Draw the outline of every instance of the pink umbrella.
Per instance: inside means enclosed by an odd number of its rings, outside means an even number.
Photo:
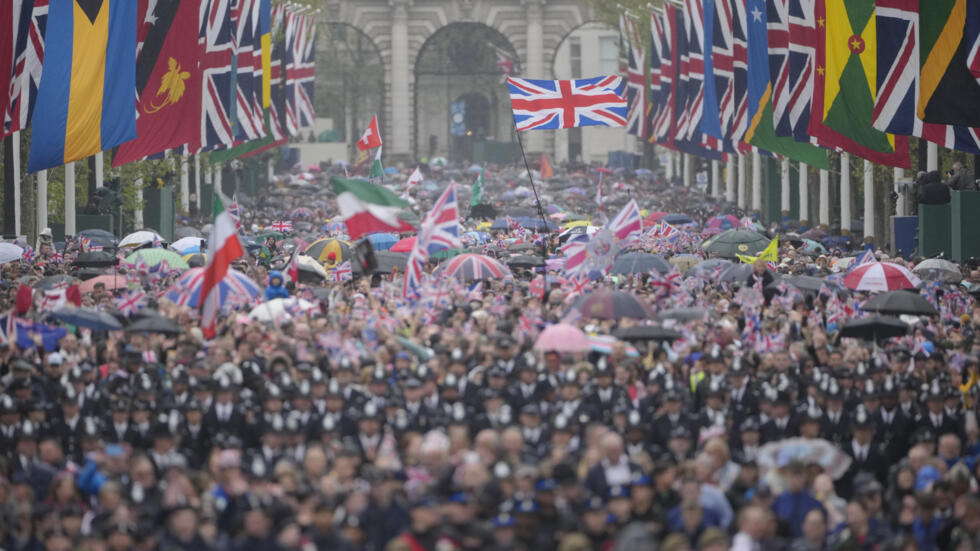
[[[844,279],[844,284],[850,289],[860,291],[886,291],[902,289],[911,289],[917,287],[922,281],[906,267],[896,264],[884,262],[871,262],[859,266],[851,271]]]
[[[416,240],[416,236],[412,236],[410,237],[404,238],[395,243],[389,250],[392,252],[411,252],[414,247]]]
[[[534,345],[534,349],[539,351],[578,352],[588,352],[590,349],[590,344],[585,333],[576,327],[563,323],[550,326],[540,333]]]
[[[79,291],[82,293],[89,293],[94,292],[95,286],[99,283],[103,283],[106,290],[112,290],[118,288],[123,288],[127,286],[128,281],[125,275],[115,274],[107,274],[105,275],[101,275],[83,282],[79,286]]]

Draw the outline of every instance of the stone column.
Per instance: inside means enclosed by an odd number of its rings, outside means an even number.
[[[799,165],[798,184],[799,206],[799,217],[801,225],[809,221],[809,210],[808,175],[808,165],[801,162]]]
[[[692,172],[692,168],[693,164],[692,159],[692,155],[685,153],[682,154],[683,160],[683,183],[685,187],[691,187],[694,180]]]
[[[938,158],[938,145],[935,143],[927,142],[927,171],[933,171],[939,169]]]
[[[408,19],[408,9],[413,0],[390,0],[392,11],[391,44],[391,57],[389,70],[391,91],[391,119],[385,126],[390,139],[386,141],[390,152],[397,156],[411,156],[411,110],[412,106],[410,85],[411,65],[409,58]]]
[[[896,203],[896,216],[906,216],[906,207],[905,194],[902,189],[905,176],[904,168],[894,168],[894,191],[898,197]]]
[[[201,204],[202,186],[201,175],[200,158],[199,154],[194,154],[194,173],[195,191],[196,197],[195,206],[200,212]]]
[[[819,224],[825,228],[829,226],[830,222],[830,200],[829,177],[829,172],[821,168],[819,175],[820,179],[819,196]]]
[[[875,230],[875,207],[874,174],[873,165],[869,160],[864,160],[863,174],[864,178],[864,220],[863,231],[865,242],[873,242]]]
[[[747,207],[746,192],[746,177],[745,156],[739,154],[737,164],[737,206],[744,211]]]
[[[737,163],[734,154],[730,154],[727,159],[726,166],[726,181],[725,200],[732,203],[736,202],[736,177]]]
[[[673,154],[671,150],[667,150],[666,157],[665,172],[665,176],[669,183],[674,177],[674,171]]]
[[[762,168],[761,155],[755,151],[752,155],[752,203],[751,207],[753,211],[761,213],[762,207]]]
[[[143,182],[142,178],[137,178],[134,182],[137,192],[137,197],[138,205],[134,212],[134,224],[135,228],[139,229],[144,227],[143,196]]]
[[[711,192],[710,196],[717,199],[721,197],[720,180],[720,163],[716,160],[711,160]]]
[[[21,214],[21,189],[20,152],[20,132],[16,132],[10,137],[13,151],[13,165],[12,169],[13,173],[14,209],[14,234],[19,237],[22,233]]]
[[[181,209],[184,214],[189,214],[189,196],[190,192],[189,185],[188,162],[186,156],[182,155],[176,160],[179,168],[181,204]]]
[[[525,7],[526,29],[526,62],[523,75],[529,78],[544,79],[552,77],[545,73],[544,60],[543,0],[523,0]],[[544,134],[540,132],[527,132],[522,135],[524,146],[528,153],[538,153],[544,150]]]
[[[47,204],[48,196],[47,192],[48,178],[47,170],[42,170],[36,173],[37,194],[36,199],[36,225],[39,232],[48,226],[48,215]]]
[[[851,186],[849,166],[849,154],[845,152],[841,154],[840,200],[841,212],[841,232],[844,236],[850,233],[852,216],[851,209]]]
[[[104,153],[100,151],[95,154],[95,178],[96,188],[100,188],[104,186]]]
[[[76,209],[75,168],[74,162],[65,163],[65,181],[64,186],[65,208],[65,214],[64,218],[65,226],[65,234],[73,236],[76,235]]]
[[[790,162],[788,158],[783,158],[781,164],[781,210],[783,216],[788,216],[791,209],[790,192]]]

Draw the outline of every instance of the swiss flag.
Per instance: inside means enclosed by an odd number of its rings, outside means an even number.
[[[359,150],[364,151],[382,146],[382,140],[380,134],[376,114],[372,119],[368,127],[361,138],[356,145]]]

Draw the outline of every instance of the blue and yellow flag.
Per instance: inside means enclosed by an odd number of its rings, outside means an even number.
[[[32,121],[32,134],[29,164],[29,172],[60,166],[136,138],[136,61],[137,2],[133,0],[51,0],[45,35],[45,58]]]
[[[271,37],[271,0],[260,0],[260,13],[259,17],[262,73],[262,104],[264,109],[270,108],[271,90],[271,52],[272,48]]]

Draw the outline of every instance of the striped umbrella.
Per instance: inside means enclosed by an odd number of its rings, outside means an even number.
[[[249,303],[254,298],[260,295],[262,291],[261,287],[242,273],[230,268],[219,284],[220,300],[223,308]],[[195,308],[199,306],[202,285],[204,280],[205,268],[190,268],[167,290],[164,297],[178,304]]]
[[[478,254],[469,253],[456,256],[440,267],[439,272],[461,281],[495,279],[500,279],[511,277],[511,271],[505,265],[490,257]]]
[[[844,279],[844,283],[848,288],[858,291],[888,291],[902,289],[911,289],[916,287],[921,283],[920,279],[905,267],[897,264],[885,262],[869,262],[853,269]]]

